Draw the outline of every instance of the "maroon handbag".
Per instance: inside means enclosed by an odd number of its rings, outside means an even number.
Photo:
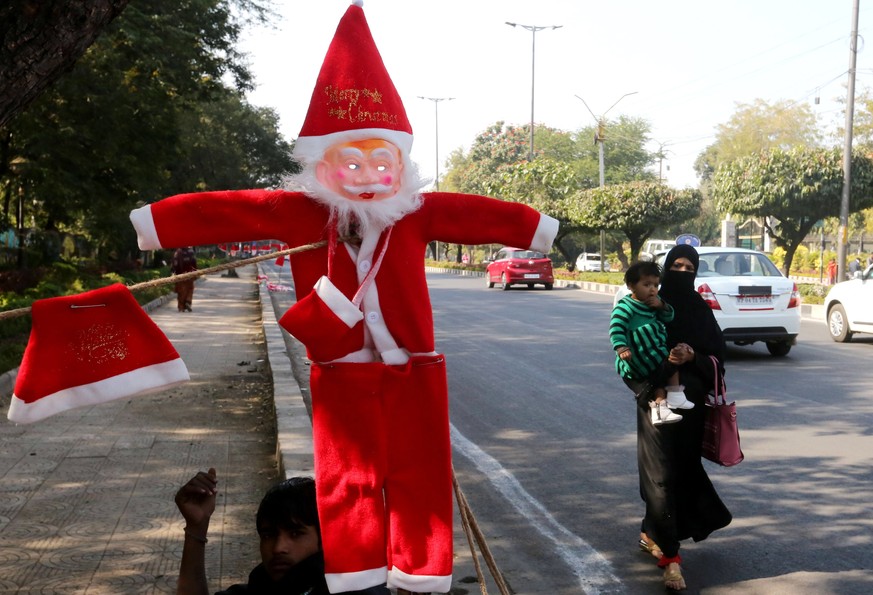
[[[715,379],[713,391],[707,396],[702,449],[703,457],[722,466],[730,467],[738,464],[744,460],[744,455],[741,449],[739,432],[737,424],[736,405],[732,400],[729,404],[726,400],[726,389],[724,380],[718,369],[718,361],[715,357],[710,356],[714,366],[714,375]]]

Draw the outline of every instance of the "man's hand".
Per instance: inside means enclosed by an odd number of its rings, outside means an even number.
[[[179,489],[175,497],[175,502],[186,522],[184,543],[177,585],[177,595],[209,595],[208,583],[205,570],[205,546],[210,518],[214,511],[217,491],[217,476],[214,468],[210,468],[207,472],[199,472]]]
[[[215,468],[209,468],[208,472],[199,472],[179,489],[175,497],[175,502],[186,522],[190,531],[202,529],[205,538],[205,532],[208,527],[209,521],[215,509],[217,489],[217,477]]]
[[[628,361],[632,359],[632,352],[630,348],[625,347],[617,352],[621,360]]]

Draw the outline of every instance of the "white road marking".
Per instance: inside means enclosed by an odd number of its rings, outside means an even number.
[[[616,593],[624,591],[621,581],[614,575],[611,564],[589,544],[562,525],[550,514],[546,508],[528,493],[511,473],[500,465],[500,463],[462,435],[453,424],[450,424],[451,441],[456,451],[475,465],[481,471],[504,498],[545,538],[553,544],[557,554],[570,568],[577,577],[584,592],[590,595],[605,593]]]

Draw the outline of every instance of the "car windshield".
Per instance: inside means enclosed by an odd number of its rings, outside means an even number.
[[[544,258],[543,254],[539,252],[530,250],[520,250],[513,252],[510,256],[511,258],[526,259],[537,259]]]
[[[709,253],[700,255],[700,262],[697,273],[702,276],[783,276],[777,267],[763,254],[751,253],[729,253]]]
[[[600,261],[601,259],[600,255],[596,254],[589,254],[585,256],[585,259],[591,261]]]
[[[699,265],[697,273],[698,277],[739,276],[783,276],[779,270],[764,254],[753,253],[713,252],[699,255]],[[663,266],[667,253],[663,253],[656,256],[657,262]]]

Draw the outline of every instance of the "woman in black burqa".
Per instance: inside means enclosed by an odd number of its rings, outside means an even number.
[[[686,397],[695,404],[694,408],[682,411],[683,420],[673,424],[653,425],[647,399],[640,396],[637,400],[638,462],[641,495],[646,504],[646,512],[642,523],[640,547],[658,558],[658,566],[664,568],[664,583],[668,589],[681,590],[686,587],[681,572],[680,541],[689,538],[699,542],[716,530],[728,525],[733,517],[720,499],[702,465],[701,457],[706,395],[714,386],[714,367],[710,356],[716,356],[723,374],[724,339],[712,311],[695,289],[694,282],[700,258],[693,247],[679,244],[668,253],[665,261],[659,296],[674,308],[674,320],[666,325],[671,362],[679,366],[680,381],[685,387]]]

